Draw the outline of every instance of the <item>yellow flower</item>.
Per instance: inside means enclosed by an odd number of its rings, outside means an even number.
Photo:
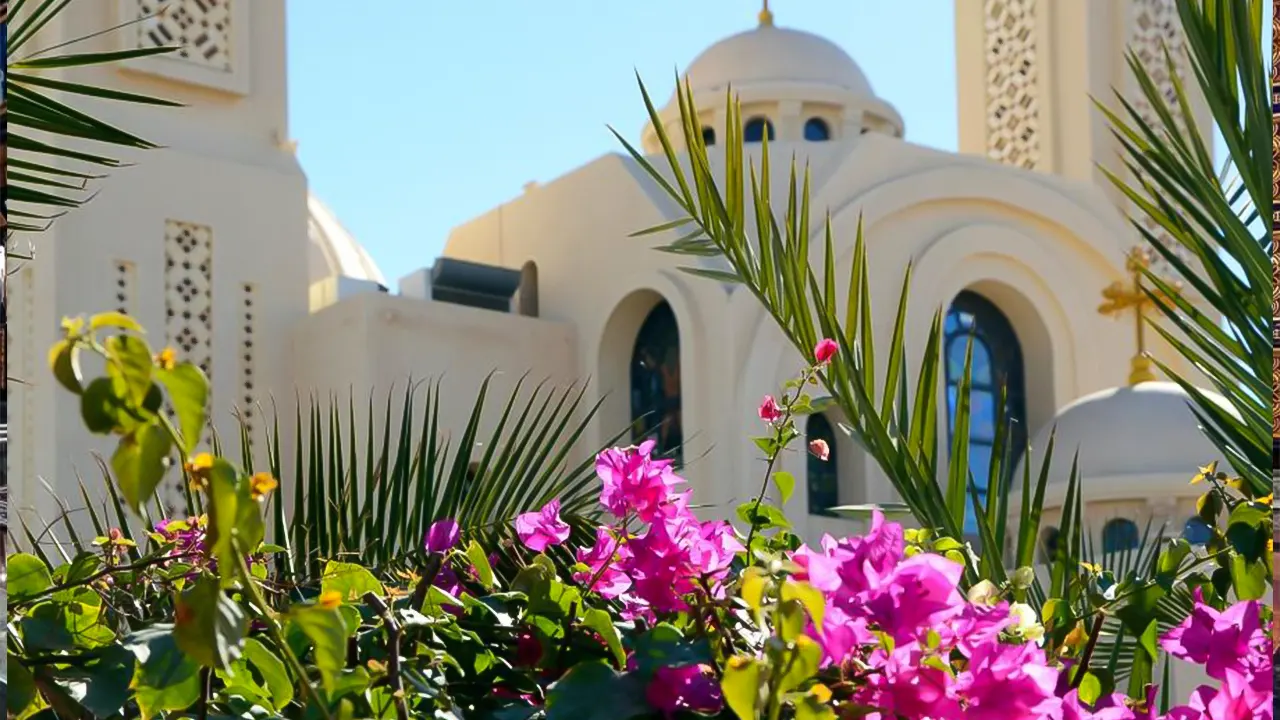
[[[172,370],[176,363],[176,353],[171,347],[167,347],[155,356],[155,362],[157,366],[164,370]]]
[[[1085,562],[1081,562],[1080,565],[1082,569],[1093,575],[1099,575],[1103,572],[1101,566]]]
[[[250,487],[251,497],[256,500],[263,498],[278,486],[278,482],[269,472],[259,472],[252,476],[250,480]]]
[[[1213,477],[1216,473],[1217,462],[1213,461],[1209,465],[1199,467],[1198,472],[1192,479],[1190,484],[1196,484],[1203,481],[1209,477]]]
[[[826,685],[818,684],[809,689],[809,694],[819,703],[825,704],[830,701],[832,696],[832,692]]]
[[[214,461],[213,456],[208,453],[200,453],[190,458],[185,464],[184,469],[190,477],[190,483],[193,489],[199,489],[205,485]]]
[[[343,601],[340,593],[336,591],[326,591],[321,594],[317,602],[317,606],[326,610],[334,610],[341,606]]]

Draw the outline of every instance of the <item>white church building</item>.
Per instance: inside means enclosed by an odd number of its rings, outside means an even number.
[[[79,105],[164,147],[136,155],[96,187],[97,197],[35,238],[31,260],[10,260],[11,508],[30,522],[55,517],[58,498],[77,505],[77,476],[96,477],[92,451],[105,446],[83,429],[75,399],[55,383],[45,361],[62,317],[117,308],[137,317],[154,338],[202,365],[212,378],[215,425],[231,429],[237,409],[262,433],[262,408],[277,400],[287,423],[296,395],[379,397],[411,380],[446,376],[443,416],[458,432],[484,377],[497,370],[492,394],[501,398],[523,374],[563,386],[586,382],[589,400],[605,399],[578,454],[589,453],[630,424],[681,451],[697,502],[726,518],[760,486],[755,406],[796,372],[802,361],[749,292],[677,271],[692,259],[653,251],[666,237],[633,239],[630,233],[677,219],[679,210],[619,147],[452,230],[441,258],[405,278],[389,279],[323,201],[312,197],[290,141],[287,118],[284,2],[180,0],[166,17],[96,37],[94,50],[184,42],[188,50],[114,68],[65,69],[63,77],[182,101],[181,110],[84,103]],[[1195,510],[1190,475],[1215,455],[1175,385],[1151,381],[1125,385],[1137,349],[1132,319],[1099,314],[1103,288],[1127,281],[1125,254],[1141,240],[1126,219],[1124,202],[1098,167],[1122,170],[1111,131],[1089,96],[1109,100],[1113,86],[1136,97],[1123,57],[1126,46],[1153,60],[1165,40],[1180,54],[1175,0],[955,0],[959,154],[912,144],[909,121],[883,99],[848,50],[764,13],[740,33],[714,42],[685,68],[714,162],[725,133],[724,94],[730,87],[740,96],[749,154],[767,135],[774,158],[795,158],[811,168],[814,229],[829,212],[841,262],[848,264],[860,217],[868,245],[878,346],[887,345],[903,271],[913,264],[907,343],[920,349],[935,309],[947,308],[948,339],[961,343],[976,324],[978,382],[1009,378],[1010,411],[1037,450],[1056,423],[1059,457],[1049,496],[1051,525],[1077,445],[1094,529],[1114,548],[1131,543],[1148,518],[1179,533]],[[810,419],[805,431],[830,437],[835,452],[827,464],[788,454],[780,467],[803,479],[787,510],[801,533],[851,532],[856,522],[825,513],[832,505],[896,501],[884,474],[838,426],[839,416]],[[42,31],[41,46],[92,33],[154,11],[156,0],[78,2]],[[975,392],[974,474],[990,446],[996,394]],[[624,129],[630,121],[645,153],[659,150],[638,103],[635,118],[600,118]],[[674,98],[659,112],[668,132],[680,133]],[[1175,368],[1183,365],[1167,346],[1146,349]]]

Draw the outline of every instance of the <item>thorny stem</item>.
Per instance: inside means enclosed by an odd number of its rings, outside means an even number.
[[[400,650],[401,630],[400,626],[384,601],[373,592],[368,592],[363,597],[364,602],[382,619],[388,633],[387,648],[388,659],[387,670],[387,678],[395,705],[398,720],[409,720],[409,714],[403,691],[403,685],[400,669]]]
[[[91,584],[98,580],[113,574],[144,569],[151,566],[184,558],[200,555],[199,551],[172,555],[167,555],[140,561],[126,565],[115,565],[81,579],[53,586],[41,592],[11,604],[12,609],[19,609],[30,605],[50,596],[68,589]]]
[[[768,489],[769,482],[778,458],[783,450],[783,442],[785,434],[793,416],[793,407],[795,400],[799,398],[800,392],[813,376],[814,368],[807,368],[800,378],[801,382],[794,399],[787,392],[782,395],[782,406],[783,414],[782,418],[773,424],[775,446],[769,457],[759,492],[752,506],[751,526],[747,538],[746,546],[749,559],[751,551],[751,543],[758,526],[757,517],[758,510]]]

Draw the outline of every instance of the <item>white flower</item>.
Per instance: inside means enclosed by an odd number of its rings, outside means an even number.
[[[1013,632],[1026,640],[1035,642],[1039,645],[1043,643],[1044,635],[1044,627],[1039,623],[1034,609],[1023,603],[1012,603],[1009,608],[1010,617],[1014,622]]]

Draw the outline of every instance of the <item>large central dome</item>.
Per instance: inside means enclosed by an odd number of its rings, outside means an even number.
[[[862,97],[874,97],[874,93],[866,76],[854,60],[840,47],[828,40],[810,33],[766,24],[721,40],[696,57],[686,71],[694,92],[715,91],[723,93],[731,84],[735,90],[745,90],[757,84],[817,85],[841,89]]]

